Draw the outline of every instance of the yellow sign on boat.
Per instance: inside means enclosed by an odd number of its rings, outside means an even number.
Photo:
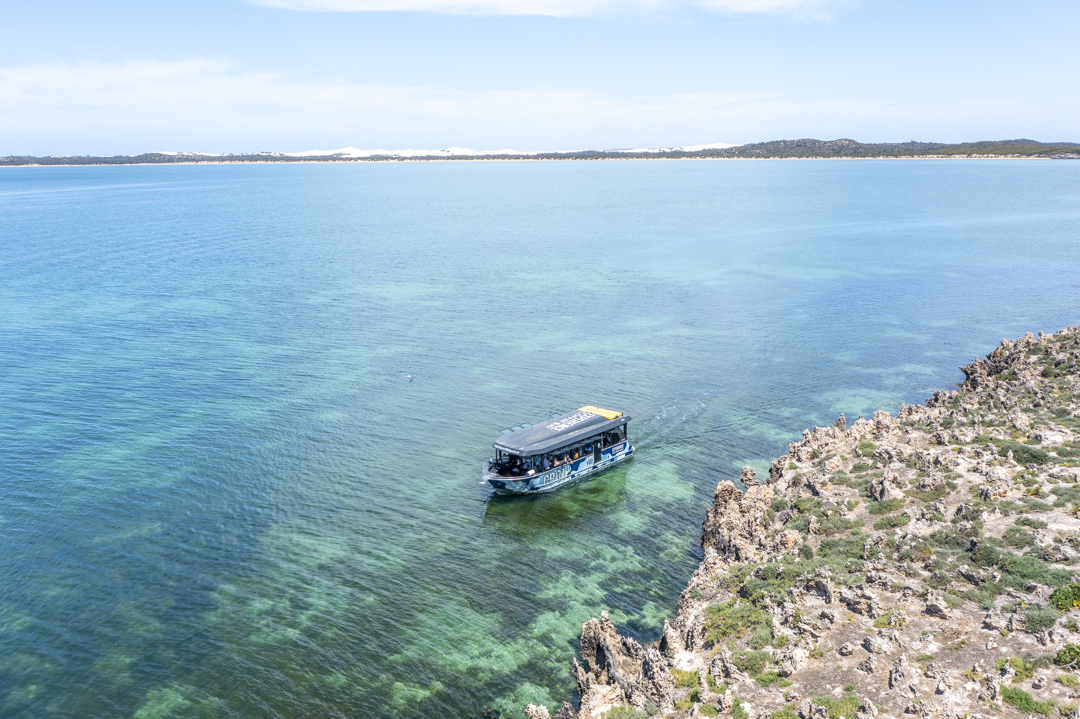
[[[623,415],[622,413],[591,406],[585,406],[578,409],[581,411],[588,412],[605,418],[609,420],[612,420]]]

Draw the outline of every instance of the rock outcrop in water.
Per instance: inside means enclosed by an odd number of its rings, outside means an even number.
[[[619,634],[606,613],[582,625],[581,660],[572,666],[579,690],[553,716],[559,719],[731,716],[735,719],[859,719],[915,717],[975,718],[987,714],[1080,716],[1080,386],[1080,326],[1005,342],[986,357],[962,368],[966,378],[959,391],[938,392],[923,406],[903,406],[895,417],[884,412],[807,431],[770,468],[768,481],[760,481],[749,467],[742,470],[743,492],[731,481],[720,481],[703,525],[703,555],[659,641],[646,646]],[[529,719],[548,719],[547,707],[528,706]]]

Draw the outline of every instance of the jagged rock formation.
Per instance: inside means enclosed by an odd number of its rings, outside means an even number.
[[[554,719],[598,719],[612,712],[620,716],[699,717],[730,713],[734,719],[872,719],[880,715],[956,718],[967,715],[1048,713],[1056,706],[1065,717],[1080,716],[1080,645],[1080,590],[1080,448],[1080,326],[1004,342],[986,357],[962,368],[966,378],[958,391],[938,392],[923,406],[902,406],[895,417],[884,412],[805,431],[771,467],[765,483],[747,466],[739,476],[745,492],[728,480],[719,483],[703,524],[703,557],[656,644],[645,646],[618,633],[605,612],[582,625],[581,660],[572,665],[578,688],[573,703],[564,703]],[[547,719],[548,708],[529,705],[528,719]]]

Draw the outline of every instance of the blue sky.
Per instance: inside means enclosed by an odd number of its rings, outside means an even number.
[[[176,2],[38,0],[0,3],[0,154],[107,154],[165,150],[210,152],[358,148],[446,148],[545,150],[681,146],[804,137],[869,141],[1007,139],[1080,140],[1080,42],[1076,42],[1080,2],[1068,1],[730,0],[231,0]]]

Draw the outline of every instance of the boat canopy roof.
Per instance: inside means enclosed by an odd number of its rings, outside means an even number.
[[[515,455],[530,456],[553,451],[626,424],[631,418],[620,413],[591,406],[585,406],[573,412],[558,416],[544,423],[535,425],[506,434],[494,443],[494,447]]]

